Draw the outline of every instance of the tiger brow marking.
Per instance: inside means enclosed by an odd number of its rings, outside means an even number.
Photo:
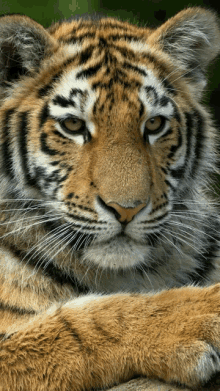
[[[38,93],[39,98],[44,98],[53,88],[55,82],[59,81],[63,74],[67,66],[73,63],[79,58],[79,54],[77,53],[66,60],[61,64],[60,64],[59,68],[61,68],[61,70],[59,69],[51,78],[49,82],[42,87],[39,88]]]
[[[84,93],[85,92],[77,88],[72,88],[70,92],[70,97],[76,96],[78,94],[83,95]]]
[[[76,103],[74,101],[66,99],[66,98],[60,95],[56,95],[53,99],[52,101],[54,105],[58,105],[65,108],[69,106],[76,107]]]
[[[153,86],[146,86],[145,88],[144,86],[145,93],[146,91],[147,98],[149,98],[151,93],[152,92],[154,96],[154,105],[158,105],[158,100],[159,102],[158,96],[156,90]]]
[[[54,82],[59,81],[59,80],[61,77],[63,73],[63,69],[62,71],[57,72],[51,79],[49,83],[39,89],[38,92],[40,98],[44,98],[52,89],[53,88],[53,84]]]

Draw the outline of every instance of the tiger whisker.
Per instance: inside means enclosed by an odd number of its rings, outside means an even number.
[[[42,253],[40,252],[49,246],[50,246],[53,241],[56,240],[57,240],[57,238],[54,234],[54,232],[59,231],[61,231],[60,230],[62,226],[61,226],[53,228],[50,232],[48,232],[45,236],[44,234],[43,240],[42,240],[34,246],[32,246],[28,252],[22,260],[24,261],[25,258],[31,253],[32,253],[30,259],[29,257],[29,261],[34,257],[39,254]],[[45,247],[44,243],[48,240],[49,237],[49,240],[46,245]],[[55,238],[53,239],[55,240],[51,241],[51,238]],[[33,252],[34,248],[36,250]]]
[[[5,237],[12,235],[15,233],[24,230],[22,231],[26,231],[33,227],[33,226],[46,223],[47,222],[54,221],[52,220],[57,220],[57,217],[53,218],[55,219],[43,219],[40,221],[34,223],[29,226],[21,227],[17,228],[17,229],[7,233],[1,236],[0,237],[2,240]]]
[[[36,267],[39,263],[39,266],[37,270],[36,268],[36,273],[40,268],[43,261],[44,263],[44,256],[47,260],[48,259],[45,265],[44,264],[44,269],[46,269],[46,268],[51,261],[51,256],[49,252],[49,255],[43,254],[43,255],[38,261],[36,265]],[[53,257],[54,258],[68,246],[69,242],[71,242],[71,240],[67,241],[65,241],[63,246],[56,251],[56,253],[52,255]],[[61,243],[60,240],[58,244],[57,242],[53,247],[51,251],[51,253],[58,247],[62,244]],[[71,233],[68,235],[67,235],[66,239],[70,237],[71,237]]]

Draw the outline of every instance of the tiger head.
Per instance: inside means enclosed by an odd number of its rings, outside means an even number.
[[[0,21],[0,58],[1,104],[0,111],[1,133],[1,198],[9,196],[25,200],[41,200],[47,213],[51,213],[56,220],[69,226],[66,241],[82,259],[102,267],[117,269],[131,267],[150,260],[152,243],[163,230],[164,223],[172,218],[171,211],[194,191],[199,191],[201,183],[214,164],[214,131],[207,113],[200,103],[202,92],[206,84],[204,73],[210,61],[218,54],[220,34],[215,13],[199,8],[188,8],[169,20],[157,29],[143,28],[111,18],[67,20],[54,24],[47,30],[28,17],[19,15],[3,16]]]

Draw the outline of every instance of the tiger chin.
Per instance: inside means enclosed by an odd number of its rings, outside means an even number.
[[[146,390],[159,389],[164,390],[197,389],[220,371],[220,226],[218,202],[211,195],[213,173],[218,173],[218,131],[209,111],[202,102],[208,66],[220,53],[220,32],[218,16],[212,11],[197,6],[182,11],[156,29],[138,26],[117,19],[100,16],[79,16],[57,22],[47,29],[25,15],[3,15],[0,19],[0,309],[0,391],[76,391],[117,388],[131,380],[128,386],[137,389],[141,377]]]

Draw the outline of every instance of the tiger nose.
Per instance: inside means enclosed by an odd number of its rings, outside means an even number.
[[[146,203],[142,203],[137,206],[138,207],[130,208],[125,208],[118,204],[113,202],[111,202],[107,204],[110,208],[113,208],[114,212],[115,215],[119,222],[120,221],[122,223],[129,223],[137,213],[147,205]]]

